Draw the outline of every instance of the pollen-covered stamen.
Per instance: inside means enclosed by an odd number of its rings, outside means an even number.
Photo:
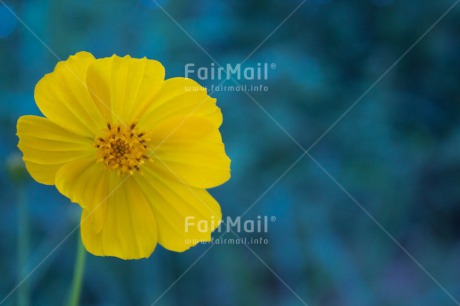
[[[108,169],[117,170],[118,174],[123,173],[134,174],[134,171],[141,172],[141,166],[147,161],[151,161],[151,159],[147,156],[148,150],[147,144],[149,140],[146,136],[144,132],[140,132],[137,128],[135,123],[128,125],[124,125],[120,124],[116,125],[107,122],[107,128],[105,131],[105,135],[96,139],[95,145],[98,149],[99,162],[103,162]]]

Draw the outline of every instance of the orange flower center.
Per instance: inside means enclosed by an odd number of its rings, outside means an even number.
[[[115,125],[108,123],[105,132],[105,136],[97,138],[95,144],[98,149],[99,162],[102,162],[109,170],[117,170],[118,175],[128,173],[132,175],[136,171],[140,172],[140,166],[151,160],[148,156],[148,147],[147,143],[149,140],[144,133],[139,131],[134,123],[129,126],[123,124]]]

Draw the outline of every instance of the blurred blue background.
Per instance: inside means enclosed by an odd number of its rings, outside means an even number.
[[[306,155],[273,188],[268,189],[304,152],[243,92],[212,92],[224,114],[223,138],[232,161],[232,180],[211,191],[221,204],[224,216],[236,217],[257,201],[245,218],[276,216],[264,237],[269,244],[249,246],[257,255],[241,245],[199,245],[185,253],[171,253],[159,247],[148,260],[130,261],[88,256],[82,298],[83,305],[200,305],[302,305],[302,300],[310,305],[456,305],[460,296],[460,5],[446,15],[309,153],[357,200],[357,204]],[[33,98],[34,86],[44,74],[52,71],[58,60],[82,50],[89,51],[99,58],[114,54],[157,59],[165,65],[167,77],[183,76],[186,63],[210,68],[212,61],[171,19],[170,15],[220,64],[237,64],[246,58],[301,2],[292,0],[280,1],[158,1],[167,14],[152,1],[6,1],[8,5],[22,21],[18,21],[4,5],[0,5],[0,212],[0,301],[22,280],[18,264],[19,203],[26,201],[29,207],[30,247],[26,273],[40,264],[23,285],[29,287],[33,305],[60,305],[66,299],[71,281],[78,236],[76,232],[54,249],[78,223],[80,211],[52,187],[40,185],[31,179],[19,180],[8,171],[17,153],[16,120],[23,114],[39,114]],[[306,149],[311,145],[453,4],[454,0],[370,0],[352,1],[308,0],[250,56],[245,65],[254,66],[258,63],[276,63],[276,69],[270,70],[268,80],[239,83],[267,85],[268,91],[248,93]],[[17,290],[3,305],[18,304]],[[361,209],[358,202],[388,232],[386,233]],[[208,80],[203,85],[218,85],[218,81]],[[241,234],[249,238],[257,234]],[[399,246],[387,234],[393,235]]]

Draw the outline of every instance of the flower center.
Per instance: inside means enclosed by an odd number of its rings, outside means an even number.
[[[139,131],[134,123],[129,126],[123,124],[115,125],[108,123],[105,132],[105,136],[97,138],[95,145],[98,149],[99,162],[103,162],[106,167],[111,170],[117,170],[118,175],[128,173],[132,175],[136,171],[140,172],[140,166],[151,160],[148,156],[148,148],[147,143],[149,139],[145,137],[145,134]]]

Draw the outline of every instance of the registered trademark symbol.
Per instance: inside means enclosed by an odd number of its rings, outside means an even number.
[[[272,69],[276,69],[276,65],[277,64],[273,63],[271,64],[270,65],[271,70]],[[275,219],[276,219],[276,218],[275,217]]]
[[[276,217],[275,216],[271,216],[270,219],[271,222],[275,222],[276,221]]]

